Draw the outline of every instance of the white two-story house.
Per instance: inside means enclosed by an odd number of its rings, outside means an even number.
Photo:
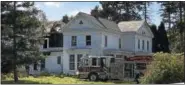
[[[62,27],[61,28],[58,32],[62,34],[63,36],[62,41],[62,45],[63,46],[59,47],[50,48],[47,46],[48,48],[41,48],[41,51],[48,52],[49,52],[46,59],[45,60],[44,66],[44,70],[50,72],[58,73],[62,72],[68,74],[74,74],[78,71],[77,70],[79,64],[79,61],[81,57],[92,56],[104,56],[108,55],[115,56],[124,56],[128,57],[141,56],[151,56],[152,50],[152,41],[153,35],[148,25],[145,21],[127,21],[121,22],[117,24],[115,22],[108,20],[100,18],[96,18],[92,16],[85,13],[79,12],[72,20]],[[35,65],[36,67],[32,65],[30,73],[35,73],[35,72],[39,73],[40,71],[39,65]],[[45,45],[49,45],[49,38],[46,38],[46,44]],[[35,70],[33,69],[36,68],[38,67],[39,69]]]

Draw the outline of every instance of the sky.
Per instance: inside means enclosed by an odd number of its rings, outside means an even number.
[[[61,20],[64,15],[74,16],[79,12],[84,12],[90,14],[90,12],[94,7],[98,5],[100,8],[101,6],[99,2],[36,2],[35,5],[38,9],[40,9],[44,11],[46,15],[48,20],[50,21],[57,20]],[[152,23],[157,25],[157,27],[160,23],[161,19],[159,11],[160,7],[160,5],[154,2],[153,5],[152,3],[150,7],[149,7],[150,9],[148,13],[151,17],[150,16],[151,20]]]

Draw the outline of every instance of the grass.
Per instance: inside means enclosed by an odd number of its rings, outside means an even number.
[[[117,83],[120,84],[133,84],[133,82],[115,82],[111,81],[103,82],[101,81],[93,82],[86,80],[79,79],[75,77],[63,76],[62,77],[54,75],[50,75],[48,76],[44,76],[32,77],[34,76],[23,77],[19,78],[19,80],[16,84],[117,84]],[[14,84],[16,83],[14,83],[13,78],[5,78],[7,79],[2,79],[1,82],[3,84]]]

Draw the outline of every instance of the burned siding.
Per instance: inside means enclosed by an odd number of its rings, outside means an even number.
[[[63,47],[63,34],[61,33],[51,33],[49,37],[49,47]]]

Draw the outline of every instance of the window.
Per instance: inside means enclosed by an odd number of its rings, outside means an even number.
[[[41,69],[42,71],[45,67],[45,59],[42,59],[41,62]]]
[[[75,70],[75,56],[74,55],[70,55],[69,58],[69,69],[71,70]]]
[[[76,36],[72,36],[71,45],[72,46],[76,46],[76,45],[77,41],[76,43],[77,39],[76,40],[77,37]]]
[[[88,60],[89,59],[85,59],[84,62],[85,66],[88,66],[89,65]]]
[[[106,58],[99,58],[99,65],[102,67],[106,67]]]
[[[111,58],[110,63],[115,63],[115,58]]]
[[[37,63],[34,63],[34,70],[37,70]]]
[[[147,51],[149,51],[149,41],[147,41]]]
[[[92,58],[92,66],[96,66],[97,64],[97,58]]]
[[[140,39],[138,39],[138,49],[140,49]]]
[[[105,36],[105,47],[107,47],[107,36]]]
[[[145,47],[144,46],[145,44],[143,39],[142,42],[142,49],[144,50]]]
[[[45,39],[44,42],[43,48],[48,48],[47,43],[47,39]]]
[[[79,67],[80,63],[81,60],[80,60],[83,55],[82,54],[78,54],[77,57],[77,69]]]
[[[57,64],[61,64],[61,56],[58,56],[57,59]]]
[[[121,38],[119,38],[119,48],[121,48]]]
[[[86,37],[86,45],[89,46],[91,45],[91,37],[92,36],[88,35]]]

